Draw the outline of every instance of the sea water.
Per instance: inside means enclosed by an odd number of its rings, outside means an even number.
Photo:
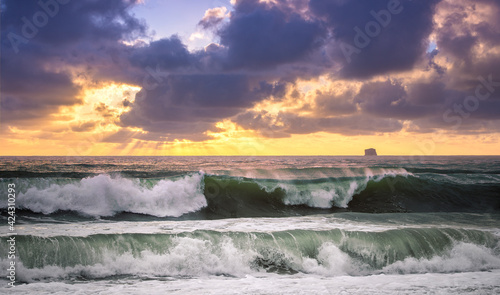
[[[117,157],[2,157],[0,169],[0,207],[2,211],[0,262],[1,292],[49,294],[53,293],[104,294],[462,294],[491,294],[500,292],[500,157]],[[15,287],[8,287],[9,262],[8,185],[15,184],[16,230],[16,264]]]

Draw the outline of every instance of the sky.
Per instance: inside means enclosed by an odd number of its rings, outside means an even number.
[[[365,148],[376,148],[379,155],[500,155],[500,0],[227,0],[1,0],[0,95],[0,155],[51,155],[68,156],[125,155],[362,155]]]

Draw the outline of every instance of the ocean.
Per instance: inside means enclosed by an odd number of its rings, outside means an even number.
[[[328,156],[306,157],[232,157],[1,157],[0,168],[1,247],[0,252],[0,293],[8,294],[332,294],[500,294],[500,157],[386,157],[344,157]]]

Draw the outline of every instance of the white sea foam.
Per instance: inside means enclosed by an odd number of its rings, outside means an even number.
[[[346,213],[329,214],[275,218],[239,218],[231,219],[199,220],[123,221],[92,220],[75,223],[26,223],[18,226],[19,232],[25,235],[44,237],[66,236],[77,237],[83,237],[98,234],[123,234],[127,233],[162,234],[178,234],[200,230],[206,230],[222,232],[265,232],[299,230],[307,230],[324,231],[336,229],[348,231],[379,232],[390,230],[408,228],[449,228],[479,230],[489,232],[500,240],[499,215],[485,216],[469,213],[406,213],[402,214],[394,213],[382,214]],[[0,237],[8,235],[8,224],[0,225]]]
[[[379,176],[387,174],[400,175],[413,175],[403,168],[387,168],[343,167],[308,167],[306,168],[299,168],[289,169],[285,168],[281,169],[237,169],[237,168],[229,170],[210,170],[206,172],[215,175],[226,175],[234,177],[241,177],[253,179],[270,179],[293,180],[306,180],[328,178],[355,177],[370,177]]]
[[[103,174],[67,183],[61,182],[49,182],[45,179],[41,179],[39,183],[33,183],[24,191],[19,192],[16,202],[18,207],[45,214],[53,213],[60,210],[78,212],[86,215],[98,217],[103,216],[111,216],[121,212],[127,212],[145,214],[161,217],[169,216],[177,217],[189,212],[195,212],[206,206],[207,202],[203,194],[204,184],[204,172],[194,174],[175,179],[165,179],[149,185],[145,185],[138,180]],[[306,182],[299,184],[278,180],[270,183],[255,181],[267,191],[271,192],[279,188],[285,191],[286,196],[283,202],[287,205],[305,205],[318,208],[329,208],[333,205],[339,207],[346,207],[354,195],[364,190],[370,180],[379,181],[385,177],[399,175],[406,176],[410,173],[403,169],[384,169],[380,168],[373,171],[365,167],[360,178],[360,171],[347,170],[342,172],[347,179],[313,183]]]
[[[387,177],[404,176],[413,175],[404,169],[386,169],[382,168],[374,169],[365,168],[361,175],[359,171],[343,170],[343,176],[353,179],[333,180],[328,182],[300,184],[288,183],[279,183],[272,185],[261,185],[266,191],[271,192],[279,188],[285,191],[286,195],[284,202],[287,205],[306,205],[310,207],[321,208],[331,208],[333,205],[337,207],[346,208],[354,196],[364,190],[370,181],[378,182]]]
[[[412,273],[426,273],[430,272],[437,273],[460,272],[482,271],[492,269],[500,269],[500,258],[493,253],[492,250],[482,246],[474,244],[461,242],[456,244],[450,251],[441,256],[435,256],[429,259],[406,258],[405,260],[396,262],[383,268],[382,272],[391,273],[401,273],[405,274]]]
[[[173,240],[173,244],[161,254],[146,250],[135,256],[129,252],[118,254],[111,249],[105,251],[101,262],[90,265],[80,265],[63,267],[55,265],[48,265],[42,268],[27,268],[20,262],[16,263],[17,279],[24,282],[30,282],[43,280],[66,279],[77,277],[82,277],[94,279],[103,278],[119,275],[140,276],[150,277],[155,276],[195,276],[224,275],[241,276],[252,272],[250,262],[256,253],[236,248],[230,239],[226,239],[215,245],[209,241],[184,237],[178,237]],[[9,260],[2,259],[0,263],[0,276],[6,277]]]
[[[206,240],[184,237],[176,237],[164,253],[154,253],[148,250],[143,251],[138,255],[134,255],[128,252],[119,254],[110,249],[105,252],[104,259],[98,263],[90,265],[80,265],[64,267],[53,265],[48,265],[42,268],[27,268],[20,262],[16,264],[18,279],[25,282],[60,280],[82,277],[90,279],[104,278],[120,275],[139,277],[204,277],[218,275],[241,277],[248,275],[261,275],[266,273],[262,267],[255,264],[256,257],[262,257],[258,250],[250,246],[244,247],[239,246],[230,239],[226,238],[216,243]],[[284,250],[283,255],[268,255],[267,259],[277,257],[302,275],[313,275],[323,277],[353,276],[382,274],[448,273],[463,272],[472,272],[496,269],[500,269],[500,258],[487,248],[473,244],[465,243],[457,243],[453,248],[441,255],[437,255],[430,259],[420,259],[410,258],[390,264],[382,269],[373,269],[342,251],[331,242],[325,242],[318,249],[318,253],[316,257],[303,256]],[[4,258],[0,262],[0,276],[5,277],[9,262]]]
[[[236,277],[214,276],[192,279],[170,279],[166,278],[144,280],[140,278],[100,280],[75,283],[71,282],[40,282],[28,284],[19,284],[14,288],[8,288],[5,284],[0,287],[0,292],[7,294],[77,294],[81,295],[108,294],[112,295],[135,294],[160,295],[167,294],[197,295],[201,293],[217,295],[252,294],[263,294],[272,295],[295,294],[342,295],[348,294],[375,295],[409,294],[407,295],[434,294],[452,295],[461,294],[500,294],[500,286],[498,279],[500,271],[493,270],[492,272],[477,272],[440,274],[385,275],[324,277],[311,275],[278,275],[274,274],[253,276]]]
[[[316,259],[308,258],[302,258],[302,263],[301,267],[303,272],[317,274],[324,276],[335,276],[365,273],[366,266],[350,258],[349,255],[343,252],[336,246],[332,243],[326,241],[318,250],[318,255]]]
[[[18,207],[45,214],[49,214],[61,210],[73,211],[92,216],[111,216],[120,212],[128,212],[152,215],[161,217],[170,216],[177,217],[186,213],[196,211],[206,206],[207,202],[203,194],[203,173],[198,173],[175,180],[161,180],[149,187],[143,185],[137,180],[111,176],[104,174],[86,178],[74,183],[58,184],[51,184],[46,188],[32,187],[18,194],[16,201]]]

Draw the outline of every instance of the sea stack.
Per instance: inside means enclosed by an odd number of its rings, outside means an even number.
[[[365,156],[377,156],[377,153],[375,149],[373,148],[368,148],[370,149],[365,149]]]

